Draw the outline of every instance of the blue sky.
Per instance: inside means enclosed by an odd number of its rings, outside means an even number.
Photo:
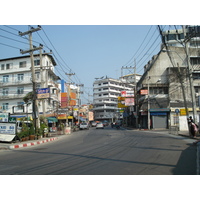
[[[65,73],[73,72],[77,76],[72,77],[72,81],[79,84],[84,84],[84,88],[86,101],[88,95],[92,95],[92,86],[95,79],[104,76],[115,78],[121,77],[121,66],[134,66],[134,58],[136,62],[137,73],[142,74],[143,72],[143,67],[154,54],[158,53],[161,41],[158,30],[156,25],[150,26],[152,25],[41,25],[43,30],[33,33],[33,43],[36,47],[40,43],[44,45],[44,49],[47,53],[51,48],[57,63],[56,70],[56,74],[62,78],[67,80]],[[0,25],[0,59],[18,56],[21,56],[19,49],[29,49],[28,41],[18,36],[18,30],[22,32],[27,31],[30,27],[26,25],[7,25],[9,26]],[[124,70],[123,73],[128,74],[129,72]]]

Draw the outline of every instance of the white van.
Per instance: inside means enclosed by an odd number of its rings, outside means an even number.
[[[20,133],[22,129],[22,121],[17,121],[16,124],[17,129],[17,133]],[[30,129],[31,122],[29,121],[23,121],[24,124],[25,122],[26,126],[27,124]]]

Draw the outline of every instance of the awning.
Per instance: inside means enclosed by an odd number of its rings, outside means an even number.
[[[58,119],[54,117],[47,117],[47,120],[53,122],[58,122]]]

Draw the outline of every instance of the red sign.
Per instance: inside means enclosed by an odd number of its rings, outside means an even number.
[[[142,89],[144,90],[140,90],[140,95],[148,95],[148,90],[146,89]]]
[[[130,91],[121,91],[121,96],[124,97],[134,97],[134,91],[132,90]]]

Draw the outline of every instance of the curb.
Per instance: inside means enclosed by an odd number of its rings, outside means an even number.
[[[59,138],[57,137],[53,138],[52,138],[39,141],[26,143],[14,145],[9,146],[8,148],[11,149],[16,149],[26,147],[37,145],[49,142],[53,141]]]

